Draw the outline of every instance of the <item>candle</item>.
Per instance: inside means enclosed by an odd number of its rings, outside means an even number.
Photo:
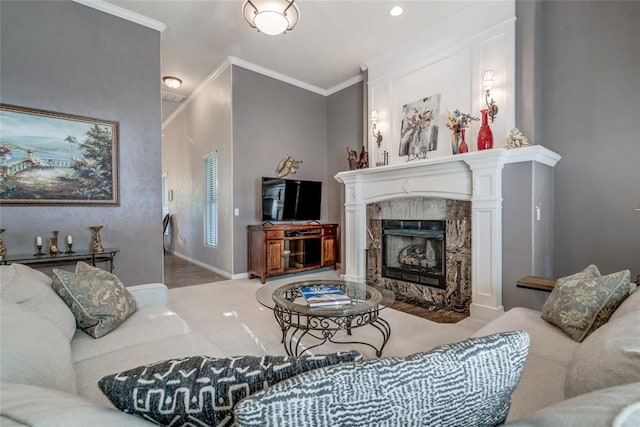
[[[36,241],[37,246],[42,246],[42,240],[41,236],[37,236]]]
[[[73,236],[69,235],[67,237],[67,244],[71,245],[73,242],[72,237]]]

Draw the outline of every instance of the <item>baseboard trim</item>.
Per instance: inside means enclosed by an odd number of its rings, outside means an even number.
[[[470,303],[470,317],[490,321],[504,314],[504,309],[502,305],[497,308],[490,307],[474,303]]]
[[[231,273],[205,263],[187,256],[175,251],[170,253],[189,262],[197,265],[208,270],[227,278],[230,279],[234,278]]]

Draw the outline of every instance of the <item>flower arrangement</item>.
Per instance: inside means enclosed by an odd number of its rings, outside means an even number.
[[[479,119],[478,117],[474,117],[470,114],[462,113],[457,109],[452,113],[448,111],[448,116],[446,126],[450,129],[455,132],[459,132],[469,126],[471,121],[478,121]]]

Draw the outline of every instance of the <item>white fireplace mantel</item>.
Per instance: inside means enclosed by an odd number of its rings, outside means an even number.
[[[487,319],[495,318],[503,312],[502,299],[502,169],[505,164],[525,162],[538,162],[553,168],[560,159],[560,155],[540,145],[513,149],[498,148],[461,154],[338,173],[334,178],[345,185],[345,218],[343,226],[343,236],[345,243],[345,252],[342,261],[345,266],[345,279],[362,282],[366,279],[366,204],[402,197],[436,197],[472,201],[472,293],[471,316]]]

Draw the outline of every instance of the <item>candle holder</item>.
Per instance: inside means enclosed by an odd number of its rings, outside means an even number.
[[[36,245],[38,252],[33,256],[37,256],[40,257],[45,255],[42,251],[42,245]]]
[[[69,249],[65,252],[63,253],[68,254],[72,254],[76,252],[72,250],[72,243],[67,243],[67,248]]]

